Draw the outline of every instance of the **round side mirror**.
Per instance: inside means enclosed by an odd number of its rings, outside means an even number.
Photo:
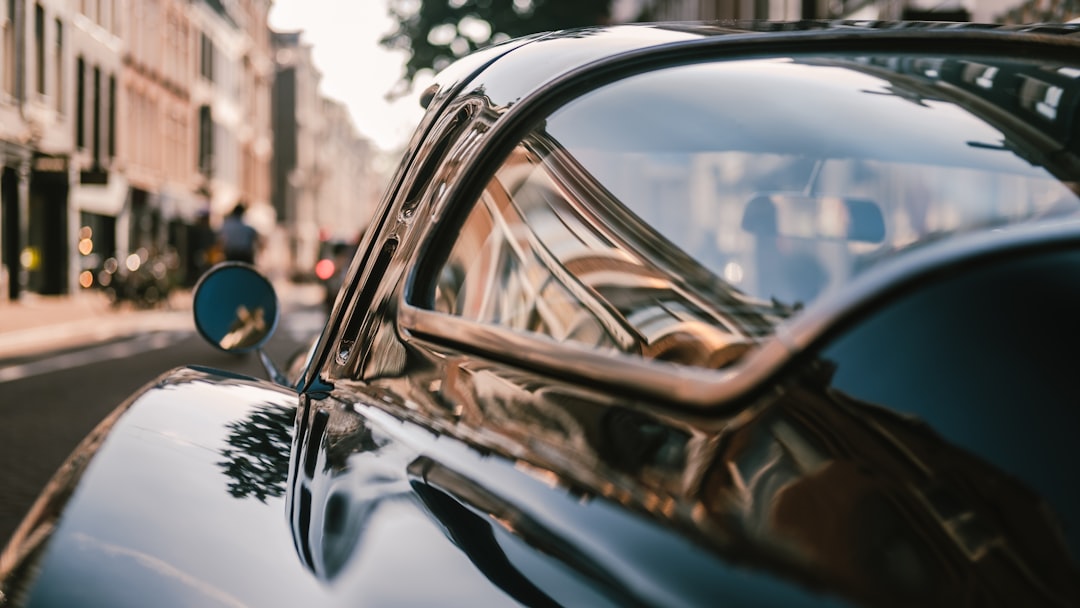
[[[279,305],[275,290],[270,282],[254,268],[248,264],[227,262],[217,265],[201,277],[194,290],[193,309],[195,324],[200,335],[215,347],[228,352],[241,353],[261,348],[273,333],[279,320]]]

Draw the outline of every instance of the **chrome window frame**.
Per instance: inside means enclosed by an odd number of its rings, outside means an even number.
[[[897,30],[885,32],[795,32],[784,34],[734,36],[668,44],[626,53],[579,68],[547,84],[544,89],[490,115],[490,126],[477,147],[452,148],[447,158],[458,164],[459,180],[427,189],[415,213],[425,221],[405,233],[398,252],[397,275],[380,287],[400,340],[435,352],[451,348],[562,378],[570,378],[618,393],[651,398],[666,406],[696,410],[735,405],[774,388],[767,381],[797,362],[801,354],[900,293],[914,288],[927,277],[1031,250],[1080,247],[1080,223],[1019,226],[998,234],[975,233],[924,248],[858,277],[842,291],[815,302],[761,343],[742,363],[725,370],[710,370],[652,362],[632,356],[612,354],[464,319],[415,306],[418,284],[428,280],[424,273],[437,272],[451,246],[446,234],[452,234],[471,210],[484,187],[509,152],[537,118],[575,97],[581,89],[661,66],[708,60],[753,58],[798,53],[903,53],[971,55],[1005,55],[1021,51],[1047,59],[1069,57],[1076,49],[1075,42],[1008,32],[973,30],[938,32],[939,36]],[[390,215],[399,212],[404,202],[399,195]],[[362,367],[353,365],[350,371],[357,380]]]

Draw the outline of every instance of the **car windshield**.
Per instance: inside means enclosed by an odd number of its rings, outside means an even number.
[[[703,269],[750,299],[795,311],[867,268],[919,244],[976,229],[1074,214],[1078,210],[1077,131],[1072,125],[1080,99],[1080,67],[987,58],[863,56],[793,57],[691,64],[641,74],[600,87],[549,115],[542,129],[553,151],[544,161],[552,173],[566,172],[553,164],[574,164],[590,188],[630,211],[645,232],[641,240],[679,262],[674,267],[690,275]]]

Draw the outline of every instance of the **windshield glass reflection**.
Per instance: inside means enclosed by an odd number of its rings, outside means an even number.
[[[1068,138],[1065,122],[1074,112],[1080,81],[1050,67],[955,58],[902,58],[886,56],[804,60],[789,58],[686,66],[635,76],[600,89],[554,113],[544,129],[594,180],[651,227],[725,281],[760,299],[775,298],[791,306],[805,304],[869,266],[913,244],[978,228],[1073,213],[1078,209],[1076,141],[1054,141],[1053,136]],[[850,238],[871,209],[883,221],[883,239]],[[800,197],[800,205],[777,203],[777,197]],[[763,195],[773,200],[770,210],[754,205]],[[862,201],[861,213],[852,213],[851,200]]]
[[[1080,104],[1080,71],[1010,60],[926,57],[838,57],[821,59],[779,58],[686,65],[640,74],[603,86],[560,108],[529,132],[499,168],[464,224],[435,287],[430,307],[445,313],[591,347],[699,367],[720,368],[731,364],[786,318],[864,270],[918,246],[972,230],[1063,217],[1080,211],[1080,143],[1066,126]]]

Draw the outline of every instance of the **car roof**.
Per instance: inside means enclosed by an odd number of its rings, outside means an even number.
[[[433,88],[449,89],[451,85],[469,81],[468,91],[482,90],[495,106],[507,106],[568,73],[601,60],[670,45],[705,45],[720,42],[775,42],[779,40],[836,39],[851,37],[945,38],[1000,39],[1024,37],[1044,41],[1055,39],[1080,46],[1080,25],[1060,24],[1032,24],[1012,25],[969,23],[860,21],[809,21],[787,22],[752,21],[717,21],[713,22],[677,22],[637,23],[580,28],[541,33],[484,49],[459,61],[437,76]],[[469,76],[465,76],[463,67],[478,68]]]

